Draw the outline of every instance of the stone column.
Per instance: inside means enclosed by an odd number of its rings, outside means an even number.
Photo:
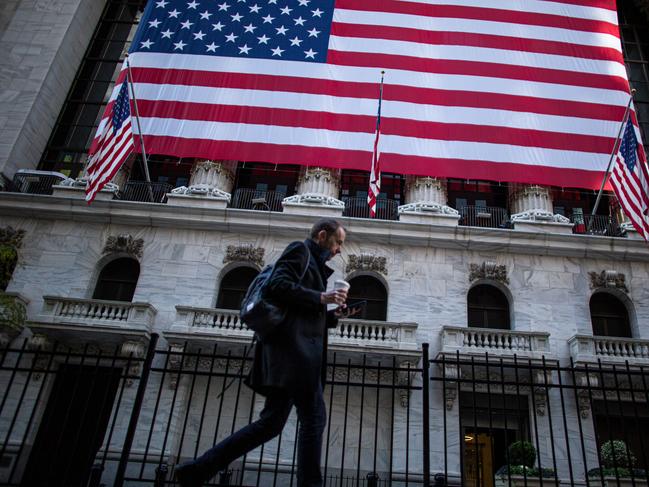
[[[509,198],[511,211],[511,220],[514,224],[514,228],[518,230],[535,231],[539,231],[547,233],[572,233],[572,225],[567,217],[557,214],[553,214],[553,206],[550,188],[545,186],[520,184],[515,183],[511,185]]]
[[[285,198],[282,202],[285,213],[317,215],[322,216],[341,216],[344,209],[344,203],[337,198],[340,190],[340,170],[320,167],[308,167],[304,166],[301,169],[295,195]]]
[[[236,171],[237,161],[229,160],[216,161],[200,159],[195,161],[190,174],[189,186],[182,186],[174,189],[168,195],[168,204],[176,206],[192,206],[225,208],[231,199],[231,193],[234,183],[234,175]]]
[[[406,176],[406,185],[405,196],[406,204],[399,207],[398,209],[400,221],[409,222],[414,222],[453,226],[458,224],[459,217],[459,212],[447,205],[447,183],[445,179],[429,177],[413,176]]]

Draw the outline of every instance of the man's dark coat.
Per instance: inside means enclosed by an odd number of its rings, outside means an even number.
[[[264,395],[274,388],[305,391],[315,390],[321,382],[324,386],[326,367],[327,328],[337,326],[337,320],[332,311],[327,312],[326,306],[320,303],[320,294],[326,290],[328,277],[334,272],[325,264],[331,252],[321,247],[309,238],[303,243],[298,241],[290,243],[275,265],[275,270],[269,286],[268,297],[286,306],[288,311],[286,321],[277,327],[271,336],[256,344],[254,361],[248,384],[257,392]],[[308,267],[302,281],[299,281],[308,258]]]

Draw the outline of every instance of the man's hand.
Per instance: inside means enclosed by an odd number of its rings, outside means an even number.
[[[356,307],[348,308],[347,304],[342,304],[344,305],[339,306],[334,310],[334,314],[338,319],[343,318],[349,318],[355,316],[361,312],[361,307]]]
[[[345,302],[347,298],[347,291],[342,289],[336,289],[338,290],[333,290],[321,293],[321,297],[320,298],[321,304],[335,304],[341,307]]]

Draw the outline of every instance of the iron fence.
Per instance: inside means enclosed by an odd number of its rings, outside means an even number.
[[[510,228],[509,217],[506,208],[493,207],[471,206],[458,207],[460,215],[459,225],[466,226],[496,228]]]
[[[283,211],[282,200],[286,197],[286,193],[274,191],[264,191],[247,188],[238,188],[234,191],[231,206],[232,208],[243,209],[261,210],[279,212]]]
[[[639,360],[613,363],[604,361],[561,365],[554,359],[493,353],[480,355],[439,354],[431,360],[425,343],[418,358],[381,358],[360,353],[330,355],[325,396],[328,411],[322,462],[325,487],[391,487],[459,485],[475,487],[528,486],[647,486],[649,461],[649,388],[649,349],[639,352]],[[172,486],[174,464],[195,457],[257,416],[264,402],[243,384],[252,360],[245,346],[215,343],[207,348],[180,342],[159,347],[155,333],[145,349],[130,341],[117,345],[37,346],[38,340],[0,349],[0,485],[31,485],[95,487],[133,485]],[[208,485],[283,487],[296,485],[297,419],[293,413],[281,435],[225,468]]]
[[[616,216],[610,215],[594,215],[572,214],[570,220],[573,224],[573,233],[578,234],[586,234],[606,236],[619,237],[624,236]]]
[[[60,173],[47,171],[25,170],[20,170],[15,173],[11,184],[6,185],[7,191],[35,194],[50,195],[53,193],[53,186],[59,184],[67,177]]]
[[[137,181],[131,180],[126,183],[123,189],[119,193],[118,197],[120,200],[144,202],[165,203],[167,198],[167,195],[173,188],[171,184],[162,182],[155,182]]]
[[[340,199],[346,204],[342,216],[358,218],[370,218],[368,202],[366,197],[350,197],[344,196]],[[385,220],[398,220],[398,204],[395,200],[384,198],[378,198],[376,204],[376,219]]]

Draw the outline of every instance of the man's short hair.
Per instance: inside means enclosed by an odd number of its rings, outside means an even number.
[[[328,238],[333,234],[340,228],[342,227],[341,223],[334,219],[324,218],[314,223],[311,230],[311,238],[316,239],[321,230],[325,230],[327,238]]]

